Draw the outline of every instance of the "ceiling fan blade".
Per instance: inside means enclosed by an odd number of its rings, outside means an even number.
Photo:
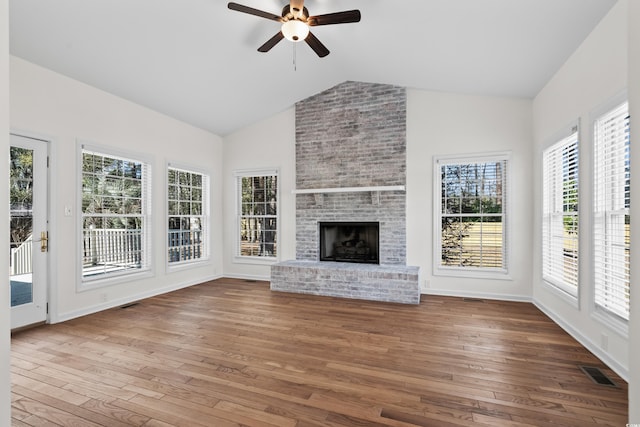
[[[253,8],[236,3],[232,2],[228,2],[228,8],[232,10],[241,12],[260,17],[280,22],[282,21],[282,17],[268,12],[266,12]]]
[[[305,42],[310,46],[319,57],[323,57],[327,56],[330,52],[310,31],[308,35],[305,39]]]
[[[279,42],[284,38],[284,36],[281,31],[277,33],[270,39],[261,46],[258,49],[259,52],[267,52],[272,48]]]
[[[361,14],[359,10],[351,10],[347,11],[339,12],[313,16],[309,17],[307,22],[309,26],[329,25],[334,24],[350,23],[359,22],[361,18]]]

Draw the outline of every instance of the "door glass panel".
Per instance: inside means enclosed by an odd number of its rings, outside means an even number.
[[[10,269],[11,307],[33,302],[32,256],[33,244],[33,150],[11,146],[10,153]]]

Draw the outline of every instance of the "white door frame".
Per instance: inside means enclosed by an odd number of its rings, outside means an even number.
[[[11,308],[11,329],[17,328],[48,321],[47,305],[49,297],[49,252],[41,252],[41,232],[47,233],[47,238],[50,237],[49,228],[49,195],[50,191],[49,160],[50,141],[20,133],[10,132],[10,146],[18,146],[34,150],[34,164],[33,169],[35,186],[34,187],[34,208],[33,225],[33,274],[32,278],[33,286],[33,302],[17,306]],[[38,181],[45,185],[37,185]],[[50,246],[49,240],[46,246]]]

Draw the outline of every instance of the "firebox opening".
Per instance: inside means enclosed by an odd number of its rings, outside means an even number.
[[[320,261],[346,262],[379,264],[379,222],[319,222],[319,229]]]

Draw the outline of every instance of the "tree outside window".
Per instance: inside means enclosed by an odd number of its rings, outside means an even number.
[[[239,196],[239,219],[239,257],[257,257],[276,258],[278,242],[278,176],[274,174],[237,175]]]
[[[17,248],[31,236],[33,223],[33,213],[32,209],[33,201],[33,151],[29,149],[17,147],[10,147],[10,159],[11,163],[10,174],[10,201],[11,241],[10,245],[11,249]]]
[[[209,177],[204,174],[190,170],[168,167],[168,201],[168,262],[173,265],[201,260],[208,257],[208,244],[206,234],[206,229],[208,222],[208,205]]]
[[[438,173],[437,179],[439,197],[437,207],[439,230],[439,245],[436,249],[438,269],[476,269],[505,271],[507,267],[506,252],[506,216],[505,211],[506,159],[470,161],[463,159],[441,159],[436,161]]]

